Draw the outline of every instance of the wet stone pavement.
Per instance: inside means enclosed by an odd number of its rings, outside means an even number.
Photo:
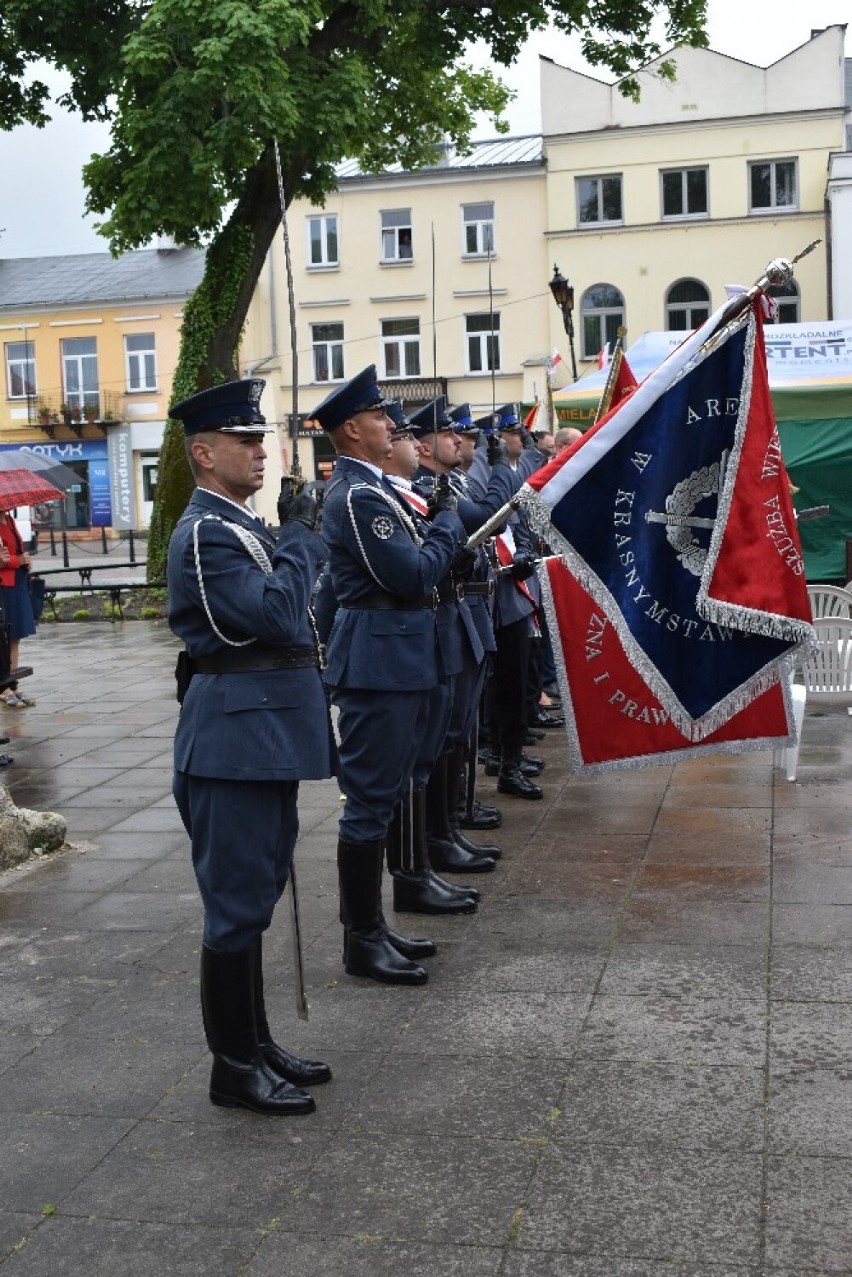
[[[63,812],[74,849],[0,874],[0,1273],[5,1277],[177,1274],[188,1277],[782,1277],[852,1273],[852,832],[852,720],[842,708],[806,714],[797,784],[789,784],[767,754],[698,760],[606,778],[569,779],[559,731],[545,740],[544,802],[502,799],[504,858],[480,886],[485,896],[476,916],[451,919],[396,918],[401,928],[439,941],[427,987],[402,991],[347,977],[341,969],[335,863],[338,792],[333,781],[303,785],[299,858],[311,1022],[295,1018],[288,911],[282,908],[266,943],[270,1016],[280,1041],[333,1064],[334,1082],[316,1090],[318,1111],[306,1119],[272,1120],[210,1106],[197,986],[201,918],[187,846],[170,794],[175,641],[157,622],[124,624],[47,626],[24,648],[36,708],[1,711],[16,762],[2,775],[18,805]],[[494,781],[483,780],[479,796],[494,797]]]

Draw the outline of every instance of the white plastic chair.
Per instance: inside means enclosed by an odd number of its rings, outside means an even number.
[[[807,586],[814,622],[837,619],[852,619],[852,592],[844,587],[816,584]]]
[[[785,748],[779,748],[774,751],[774,766],[784,765],[787,781],[792,782],[796,781],[798,757],[806,703],[806,689],[803,684],[795,682],[791,685],[792,708],[795,728],[795,740],[794,744]]]
[[[826,620],[815,624],[816,647],[809,657],[799,662],[791,689],[797,738],[796,744],[784,750],[775,750],[775,763],[779,766],[783,754],[788,782],[796,780],[799,746],[806,702],[846,704],[848,713],[852,714],[852,619]]]

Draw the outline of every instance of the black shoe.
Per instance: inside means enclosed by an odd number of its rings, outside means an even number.
[[[393,874],[393,909],[398,912],[409,912],[436,915],[452,915],[476,912],[478,900],[471,895],[452,889],[445,891],[433,881],[437,876],[425,871],[412,873],[400,871]]]
[[[515,766],[502,769],[497,782],[498,792],[511,796],[534,800],[543,799],[543,793],[541,787],[531,782],[522,772],[521,767]]]
[[[476,830],[487,830],[499,828],[502,823],[502,816],[497,808],[484,805],[477,801],[474,806],[472,816],[464,810],[460,810],[459,817],[459,824],[463,829]]]
[[[536,730],[530,728],[527,731],[524,741],[524,745],[531,745],[536,744],[545,739],[546,734],[544,731]]]
[[[395,949],[402,955],[410,960],[416,961],[434,956],[437,952],[437,945],[431,939],[416,939],[407,937],[392,930],[385,921],[384,931],[387,938]]]
[[[267,1065],[280,1077],[298,1087],[310,1087],[329,1082],[333,1076],[330,1067],[323,1062],[307,1060],[294,1056],[272,1041],[259,1044],[261,1053]]]
[[[242,1108],[268,1116],[288,1116],[310,1114],[317,1107],[312,1096],[282,1078],[266,1064],[261,1057],[252,1062],[235,1061],[223,1056],[214,1056],[211,1074],[209,1096],[212,1103],[221,1107]]]
[[[550,715],[544,708],[539,708],[536,713],[532,716],[532,724],[539,727],[548,728],[563,727],[565,722],[564,717],[560,715]]]
[[[533,756],[522,754],[520,762],[520,769],[525,776],[531,777],[539,775],[546,768],[546,763],[543,759]]]
[[[348,932],[346,938],[344,965],[347,974],[370,978],[382,983],[408,985],[422,985],[428,981],[428,973],[424,968],[406,958],[390,942],[381,929],[366,933]]]
[[[492,844],[481,845],[467,838],[459,827],[453,825],[452,830],[453,841],[464,850],[476,855],[483,855],[488,856],[496,860],[501,858],[503,852],[499,846]]]
[[[551,681],[552,682],[545,683],[542,690],[549,696],[554,699],[561,699],[561,694],[558,683]]]
[[[494,871],[497,862],[492,857],[471,854],[449,839],[428,840],[428,855],[432,867],[440,873],[480,873]]]
[[[12,764],[14,761],[14,757],[10,755],[6,754],[0,754],[0,767],[5,767]]]

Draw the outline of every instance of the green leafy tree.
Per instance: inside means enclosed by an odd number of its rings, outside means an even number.
[[[621,90],[636,96],[635,70],[662,51],[650,35],[654,20],[662,16],[668,44],[704,44],[705,0],[561,0],[504,0],[486,5],[473,0],[145,0],[53,0],[46,17],[41,0],[7,0],[0,18],[0,123],[44,119],[46,86],[26,83],[27,64],[42,57],[72,73],[67,101],[86,116],[112,119],[111,148],[85,166],[89,210],[105,215],[101,228],[115,253],[142,246],[158,235],[207,248],[205,277],[185,308],[180,354],[173,387],[175,399],[236,375],[240,336],[254,289],[281,217],[273,139],[278,143],[286,203],[299,196],[320,204],[335,187],[335,166],[346,157],[370,172],[395,162],[412,169],[434,160],[444,136],[461,152],[469,147],[475,113],[490,112],[497,128],[509,94],[494,75],[463,65],[464,50],[474,39],[487,42],[496,65],[509,65],[529,33],[552,23],[566,32],[580,31],[585,58],[621,76]],[[149,578],[158,579],[164,570],[168,538],[192,488],[179,425],[167,423],[149,540]]]

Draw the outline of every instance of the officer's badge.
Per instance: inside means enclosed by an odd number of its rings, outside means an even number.
[[[385,540],[392,538],[394,530],[394,522],[388,515],[377,515],[373,520],[371,526],[374,534],[378,539]]]

